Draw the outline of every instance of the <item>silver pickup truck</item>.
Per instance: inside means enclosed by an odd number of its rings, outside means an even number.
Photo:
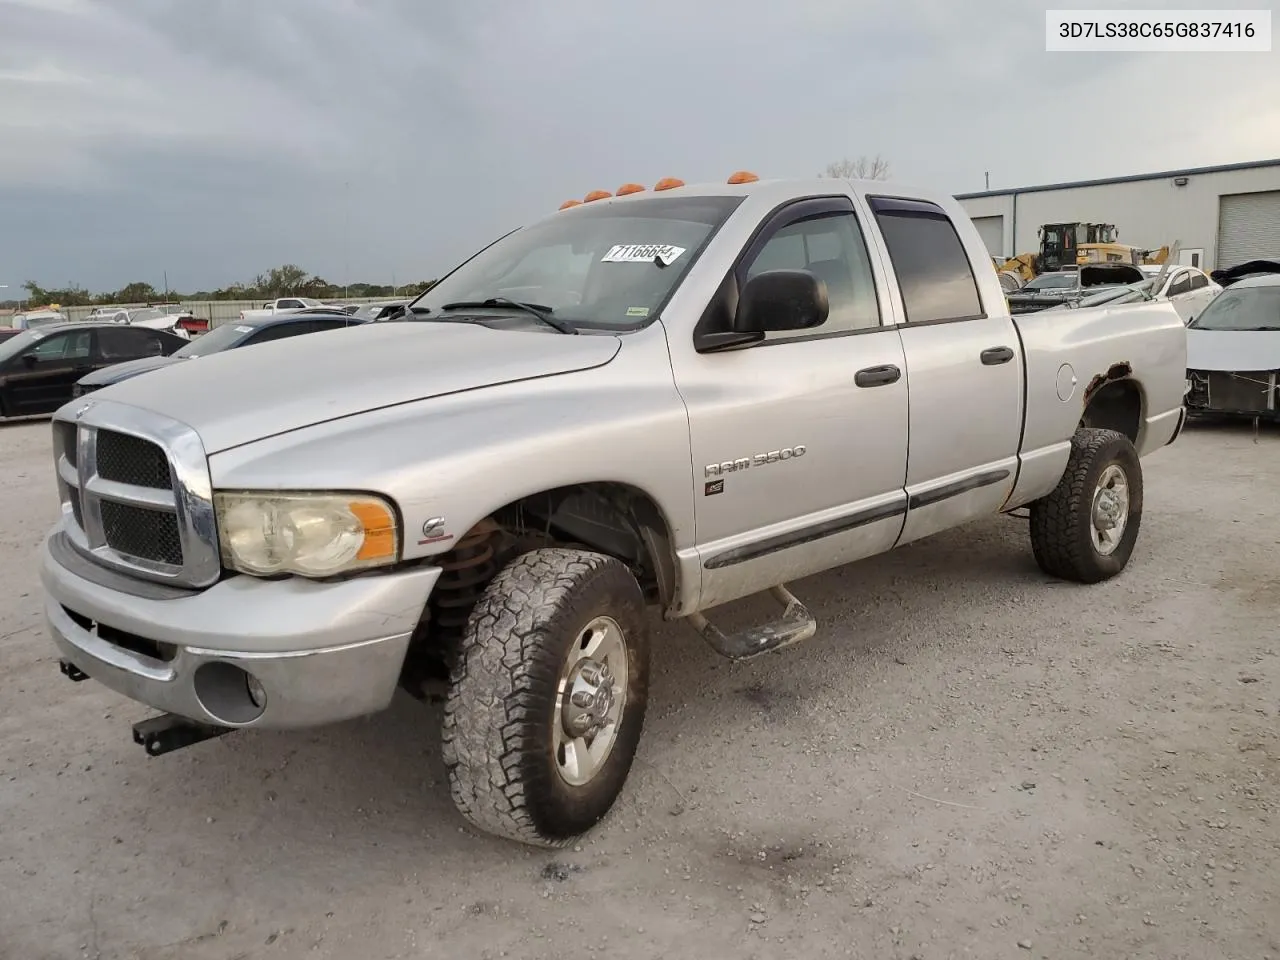
[[[231,352],[120,383],[59,410],[52,426],[62,515],[41,553],[47,617],[67,677],[92,678],[163,713],[134,726],[134,738],[155,755],[239,728],[297,728],[380,712],[399,689],[443,692],[443,755],[457,808],[476,827],[534,845],[563,845],[599,821],[622,790],[640,738],[649,682],[651,605],[667,619],[686,618],[721,655],[742,661],[813,636],[817,620],[785,584],[984,517],[1027,507],[1034,560],[1050,575],[1087,584],[1120,574],[1133,552],[1143,508],[1142,457],[1175,440],[1184,422],[1186,330],[1167,301],[1013,318],[977,230],[951,197],[881,182],[762,181],[736,175],[726,184],[679,184],[576,203],[497,241],[461,264],[393,321]],[[707,619],[711,607],[764,591],[778,600],[777,618],[733,634]]]

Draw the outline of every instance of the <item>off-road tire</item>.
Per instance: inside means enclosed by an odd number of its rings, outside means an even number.
[[[618,560],[582,549],[548,548],[535,550],[513,560],[493,579],[474,609],[452,668],[443,721],[443,754],[454,802],[465,819],[484,831],[539,847],[561,847],[594,826],[609,810],[624,786],[638,745],[647,702],[649,658],[649,628],[644,596],[633,574]],[[553,749],[557,685],[568,652],[589,622],[600,615],[612,618],[624,632],[628,665],[627,694],[612,750],[598,774],[583,786],[571,786],[558,774]]]
[[[1136,451],[1127,436],[1113,430],[1080,427],[1074,434],[1066,470],[1054,492],[1030,504],[1030,534],[1035,559],[1044,572],[1057,578],[1084,583],[1097,583],[1118,575],[1128,563],[1139,533],[1143,506],[1142,468]],[[1119,465],[1125,472],[1129,490],[1129,515],[1120,543],[1110,555],[1104,555],[1095,548],[1091,534],[1093,496],[1103,472],[1112,464]]]

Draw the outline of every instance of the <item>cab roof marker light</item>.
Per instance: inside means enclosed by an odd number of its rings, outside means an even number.
[[[627,183],[620,186],[616,192],[616,196],[623,196],[637,193],[644,192],[645,188],[642,184],[634,183]]]
[[[658,181],[654,188],[655,191],[662,191],[685,186],[684,181],[671,177],[665,177]]]
[[[582,201],[575,199],[570,199],[560,205],[559,210],[563,210],[571,208],[578,205],[581,205]]]
[[[613,195],[607,191],[599,190],[594,190],[585,195],[583,202],[586,203],[593,202],[602,199],[610,198]]]
[[[731,175],[726,182],[729,184],[744,184],[758,181],[759,177],[755,174],[745,170],[739,170]]]

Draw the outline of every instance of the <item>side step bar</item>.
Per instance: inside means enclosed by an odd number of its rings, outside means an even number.
[[[134,724],[132,728],[134,742],[143,746],[150,756],[160,756],[208,740],[234,732],[235,728],[201,724],[173,714],[162,714]]]
[[[766,653],[775,651],[810,638],[817,632],[817,622],[808,609],[784,586],[772,587],[769,593],[784,609],[779,619],[728,635],[712,624],[700,613],[691,614],[687,618],[694,627],[717,652],[731,660],[744,661]]]

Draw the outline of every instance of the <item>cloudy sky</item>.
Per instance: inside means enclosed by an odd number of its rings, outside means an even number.
[[[76,283],[107,291],[137,279],[187,290],[224,285],[291,261],[334,282],[429,279],[505,230],[551,211],[568,197],[672,174],[688,181],[720,179],[742,166],[766,176],[813,175],[832,159],[880,152],[897,178],[955,192],[982,189],[985,170],[994,188],[1280,156],[1280,54],[1047,54],[1043,5],[1023,0],[735,0],[541,0],[0,0],[0,285]]]

